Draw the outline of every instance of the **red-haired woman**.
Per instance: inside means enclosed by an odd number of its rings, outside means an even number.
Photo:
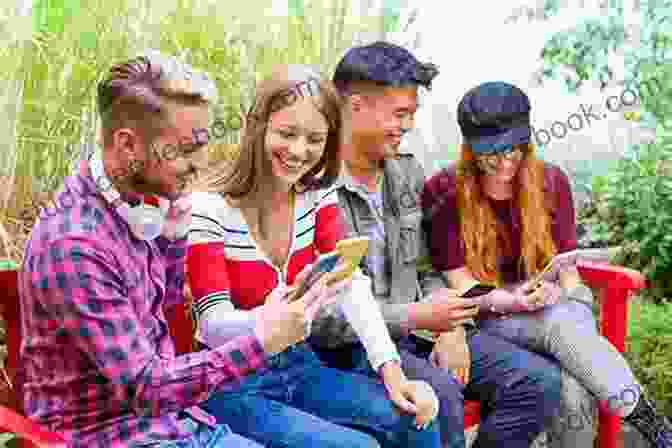
[[[502,82],[488,82],[471,89],[458,105],[458,121],[464,138],[460,159],[456,165],[437,174],[426,182],[423,201],[434,267],[442,272],[451,287],[464,291],[487,284],[497,288],[474,299],[481,307],[478,322],[480,330],[506,339],[532,350],[550,354],[582,385],[598,399],[599,405],[632,424],[657,448],[672,448],[672,425],[657,413],[644,394],[623,356],[598,332],[592,310],[593,297],[590,289],[582,283],[575,265],[576,257],[567,257],[569,263],[561,263],[545,275],[540,287],[531,293],[531,278],[542,271],[547,262],[555,255],[576,250],[576,229],[572,194],[567,176],[557,167],[536,158],[531,140],[530,103],[527,95],[515,86]]]

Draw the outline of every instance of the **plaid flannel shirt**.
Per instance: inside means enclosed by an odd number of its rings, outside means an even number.
[[[266,355],[254,335],[244,335],[214,350],[176,356],[164,313],[164,307],[181,303],[187,240],[183,238],[172,241],[162,236],[150,241],[137,240],[122,217],[97,189],[86,162],[82,162],[79,173],[66,179],[64,188],[57,194],[55,207],[43,210],[27,244],[23,267],[20,276],[22,342],[19,360],[24,370],[24,404],[26,414],[51,430],[62,432],[73,447],[123,447],[188,437],[190,433],[179,424],[180,411],[205,424],[215,425],[214,419],[195,405],[207,399],[211,393],[236,387],[241,377],[264,365]]]

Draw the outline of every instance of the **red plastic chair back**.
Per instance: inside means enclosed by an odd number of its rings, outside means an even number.
[[[578,269],[583,281],[590,287],[596,290],[602,291],[600,299],[600,323],[602,335],[607,339],[622,353],[625,349],[625,339],[627,331],[627,324],[628,300],[632,293],[647,287],[647,282],[644,276],[637,271],[604,263],[581,261],[578,265]],[[598,448],[614,448],[622,446],[621,418],[600,412],[599,417],[598,442]],[[467,401],[465,405],[465,430],[479,423],[480,417],[480,410],[479,403]]]
[[[0,307],[0,311],[6,327],[7,358],[5,365],[12,386],[9,390],[10,405],[12,409],[0,406],[0,429],[15,433],[19,438],[19,447],[23,448],[44,447],[66,447],[66,442],[61,435],[44,429],[34,422],[23,416],[22,393],[22,387],[19,360],[18,362],[21,337],[20,316],[20,304],[18,290],[18,270],[5,270],[0,272],[0,290],[3,298]]]

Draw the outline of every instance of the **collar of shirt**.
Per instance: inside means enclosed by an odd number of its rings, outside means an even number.
[[[96,190],[111,204],[128,225],[136,238],[144,240],[152,240],[161,235],[171,241],[185,237],[191,222],[191,196],[188,195],[175,201],[170,201],[155,195],[145,195],[137,193],[127,193],[121,194],[116,188],[105,172],[100,148],[96,149],[89,162],[82,161],[81,174],[85,176],[89,174],[93,179]]]
[[[365,198],[371,193],[366,185],[352,176],[352,174],[345,163],[343,163],[340,174],[335,184],[338,187],[343,187],[352,192],[360,195]],[[383,170],[380,175],[377,182],[379,189],[383,184],[385,175]]]
[[[389,158],[384,161],[383,174],[381,177],[383,197],[383,202],[392,215],[396,217],[401,216],[402,210],[405,206],[401,202],[407,194],[409,185],[400,162],[395,158]],[[345,163],[343,163],[340,175],[335,184],[336,187],[342,187],[351,192],[359,196],[366,201],[370,193],[367,187],[353,177],[347,167]],[[410,207],[415,210],[415,205]]]

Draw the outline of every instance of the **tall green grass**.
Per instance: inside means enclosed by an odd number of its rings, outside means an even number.
[[[11,44],[0,47],[0,101],[9,120],[4,121],[0,171],[0,227],[1,257],[19,258],[23,235],[29,231],[37,206],[51,195],[79,158],[81,143],[92,139],[98,123],[94,102],[96,84],[110,65],[149,47],[177,55],[195,66],[207,70],[213,77],[221,93],[215,116],[221,118],[238,114],[241,105],[250,105],[255,81],[266,74],[278,63],[311,63],[327,76],[332,71],[342,53],[363,33],[378,29],[382,32],[383,21],[374,17],[356,17],[349,0],[315,0],[303,2],[299,15],[271,16],[271,0],[247,0],[243,2],[204,0],[37,0],[34,15],[26,19],[33,29],[21,39],[6,39]],[[6,8],[0,19],[1,31],[16,25],[16,11]],[[235,143],[238,134],[231,132],[224,143]]]

